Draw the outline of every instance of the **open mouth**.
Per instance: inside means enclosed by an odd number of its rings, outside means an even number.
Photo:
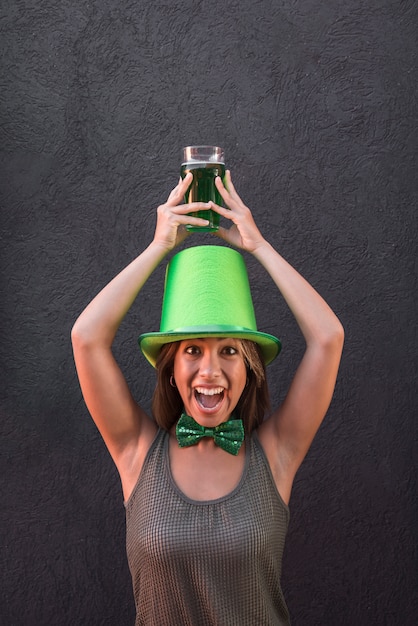
[[[212,410],[216,408],[222,401],[224,396],[224,387],[211,388],[197,387],[194,391],[195,396],[196,400],[201,407],[206,410]]]

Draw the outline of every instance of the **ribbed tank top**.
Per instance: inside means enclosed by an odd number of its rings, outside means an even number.
[[[256,434],[246,437],[246,455],[244,468],[239,484],[231,493],[219,499],[208,501],[194,501],[183,494],[172,478],[168,453],[169,433],[159,430],[149,451],[136,485],[126,505],[127,552],[136,606],[136,626],[278,626],[291,624],[280,584],[282,557],[290,512],[278,493],[268,462]]]

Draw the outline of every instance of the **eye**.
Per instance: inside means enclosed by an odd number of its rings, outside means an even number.
[[[193,344],[191,345],[186,345],[184,352],[192,356],[198,355],[200,352],[200,351],[199,347]]]
[[[233,356],[238,354],[239,353],[238,349],[232,346],[225,346],[221,352],[227,356]]]

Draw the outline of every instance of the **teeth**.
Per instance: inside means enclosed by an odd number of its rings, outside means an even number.
[[[222,387],[207,389],[209,388],[196,387],[196,392],[203,395],[211,396],[215,395],[220,394],[224,391],[224,388]]]

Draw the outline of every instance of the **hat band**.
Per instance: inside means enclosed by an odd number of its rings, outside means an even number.
[[[209,333],[214,334],[218,333],[222,334],[234,332],[234,333],[239,332],[245,333],[252,332],[257,332],[257,330],[246,327],[241,326],[229,325],[218,325],[215,324],[211,325],[201,325],[181,327],[175,329],[165,330],[160,330],[160,333],[169,334],[178,334]]]

